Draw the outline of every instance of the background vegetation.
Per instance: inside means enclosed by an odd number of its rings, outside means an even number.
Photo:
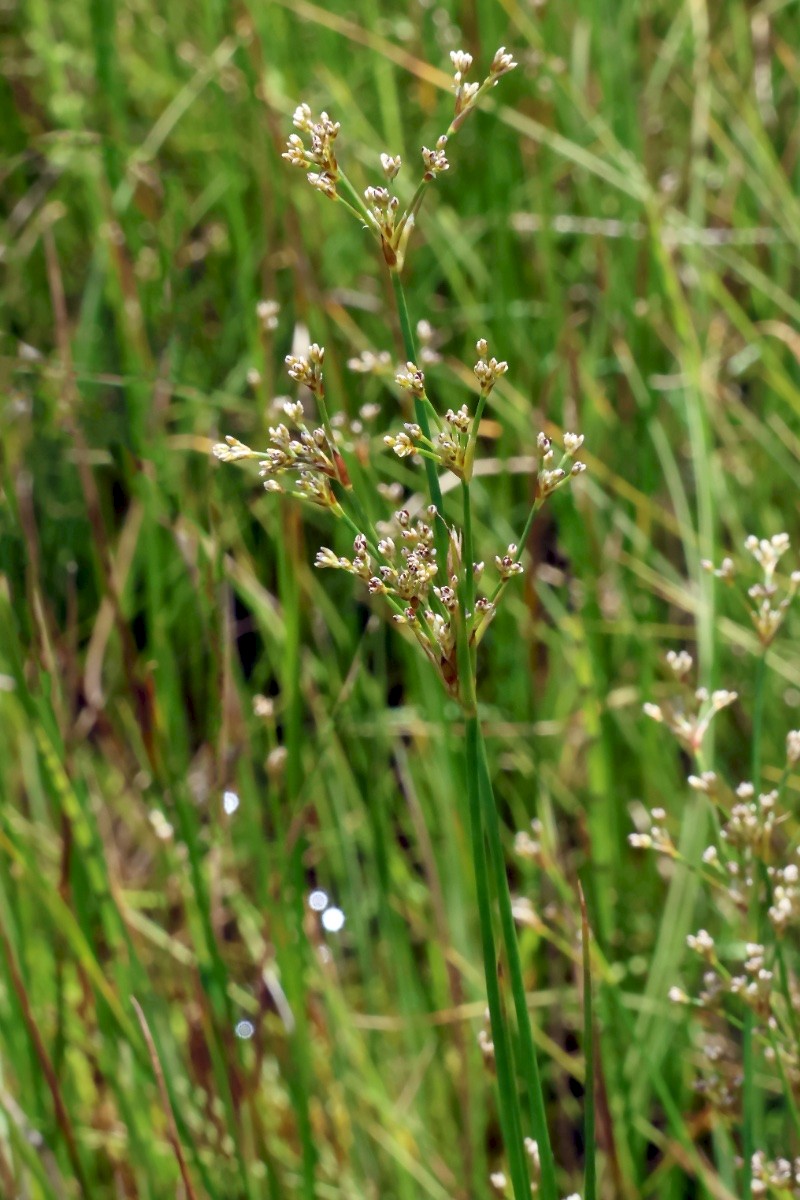
[[[582,877],[595,933],[601,1194],[608,1197],[735,1197],[739,1133],[693,1085],[700,1054],[692,1010],[667,1004],[668,987],[693,977],[684,937],[715,916],[695,871],[642,857],[626,840],[641,807],[663,806],[690,863],[706,845],[707,807],[684,785],[689,762],[640,709],[662,692],[664,650],[690,648],[701,684],[738,689],[744,702],[720,717],[708,760],[748,778],[756,637],[730,595],[700,569],[755,534],[797,533],[800,448],[798,4],[791,2],[543,2],[287,3],[11,2],[3,10],[0,487],[0,1195],[172,1198],[191,1180],[198,1198],[486,1197],[502,1159],[489,1070],[476,1044],[485,1008],[458,741],[453,712],[412,648],[375,616],[348,578],[312,571],[315,550],[336,536],[323,516],[300,514],[209,454],[222,432],[263,443],[274,395],[288,390],[282,356],[311,339],[325,344],[329,401],[354,417],[366,402],[381,405],[380,432],[397,421],[395,389],[345,367],[364,348],[403,356],[386,276],[371,241],[279,158],[300,99],[342,121],[339,147],[357,184],[377,183],[380,151],[412,161],[450,113],[448,51],[468,48],[482,67],[506,43],[521,64],[453,143],[451,168],[426,203],[406,279],[412,318],[429,320],[441,361],[426,368],[443,406],[463,403],[478,335],[511,367],[494,396],[476,499],[480,555],[490,560],[519,532],[530,502],[530,460],[538,428],[584,432],[590,474],[538,522],[528,547],[531,566],[487,636],[480,687],[514,893],[527,900],[522,946],[564,1195],[581,1186],[582,1016],[575,879]],[[796,613],[769,660],[762,755],[766,782],[779,777],[800,698]],[[783,1100],[768,1093],[756,1132],[770,1155],[795,1153]],[[538,817],[544,866],[516,860],[511,842]],[[377,449],[375,477],[416,487],[420,478]],[[342,929],[307,904],[314,888],[346,916]],[[265,332],[255,310],[262,298],[280,302],[277,329]]]

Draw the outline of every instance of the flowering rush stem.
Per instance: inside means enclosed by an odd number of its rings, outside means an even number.
[[[579,882],[578,887],[582,921],[582,936],[583,998],[584,1018],[583,1045],[585,1060],[584,1101],[584,1153],[585,1159],[583,1200],[596,1200],[597,1194],[596,1152],[595,1141],[595,1048],[591,964],[591,936],[586,902],[582,886]]]
[[[745,1013],[743,1033],[742,1138],[742,1194],[749,1197],[752,1187],[752,1161],[755,1148],[755,1128],[758,1115],[759,1099],[756,1087],[754,1053],[754,1030],[755,1022],[753,1010],[749,1005]],[[766,646],[757,660],[755,687],[751,755],[751,778],[757,793],[760,787],[761,765],[761,749],[766,676]],[[760,909],[758,891],[754,889],[750,917],[753,928],[753,937],[760,942],[762,913]]]
[[[483,833],[488,844],[490,868],[493,875],[504,946],[510,974],[520,1047],[519,1053],[521,1073],[527,1085],[529,1124],[539,1148],[542,1200],[557,1200],[555,1165],[549,1134],[542,1086],[527,1004],[521,960],[509,889],[497,809],[479,717],[474,674],[475,651],[469,651],[470,690],[469,698],[474,710],[467,714],[466,763],[468,782],[475,786],[472,773],[477,772],[477,788]],[[464,558],[464,610],[471,611],[474,595],[473,561],[474,557],[470,488],[468,482],[462,482]],[[476,880],[487,871],[482,844],[480,856],[475,857]],[[494,983],[494,960],[484,960],[488,990],[491,976]],[[507,1144],[507,1153],[511,1156],[511,1147]],[[479,897],[484,893],[479,887]]]
[[[415,342],[402,281],[397,270],[390,271],[405,352],[408,360],[417,363]],[[434,462],[425,459],[425,468],[430,498],[440,514],[443,510],[442,492]],[[416,421],[427,441],[431,442],[431,431],[427,413],[424,403],[419,397],[415,396],[414,401]]]
[[[390,524],[372,525],[366,495],[358,496],[361,476],[354,429],[336,427],[328,412],[323,377],[324,347],[312,343],[305,355],[287,355],[288,376],[314,396],[322,425],[308,428],[303,402],[288,400],[282,405],[286,419],[269,428],[270,446],[257,451],[230,435],[212,450],[221,461],[256,460],[267,491],[307,501],[341,521],[353,539],[352,559],[324,545],[317,553],[315,566],[343,570],[361,579],[372,597],[382,597],[392,621],[415,637],[450,696],[458,700],[465,719],[464,749],[469,820],[484,970],[497,1076],[499,1117],[514,1200],[529,1200],[531,1189],[528,1156],[538,1165],[540,1200],[558,1200],[555,1167],[508,883],[501,830],[481,727],[476,691],[476,652],[507,581],[524,572],[520,559],[530,527],[543,501],[586,467],[573,459],[583,440],[578,434],[564,433],[563,456],[558,466],[550,439],[540,432],[534,498],[520,545],[511,544],[493,560],[499,579],[491,599],[481,581],[485,563],[475,561],[470,486],[483,412],[495,384],[508,370],[508,363],[490,356],[486,338],[477,340],[478,359],[473,368],[481,393],[472,415],[468,403],[440,415],[430,401],[420,367],[401,272],[418,210],[430,183],[449,168],[444,133],[431,149],[422,147],[423,176],[405,213],[388,186],[368,186],[361,198],[339,165],[336,148],[340,126],[325,111],[315,118],[307,104],[297,106],[284,159],[305,172],[309,183],[324,197],[342,202],[377,239],[390,275],[407,362],[394,381],[413,396],[415,420],[382,440],[400,457],[424,462],[429,503],[422,516],[399,507]],[[503,46],[495,54],[483,84],[466,80],[473,60],[465,51],[453,51],[455,105],[449,135],[458,129],[479,98],[517,65]],[[445,524],[439,471],[449,471],[462,481],[463,528]],[[510,1019],[499,976],[495,924],[498,917],[516,1019]],[[380,154],[385,183],[390,184],[402,166],[399,155]]]
[[[515,1076],[511,1038],[501,996],[497,971],[497,956],[493,931],[491,898],[482,815],[483,807],[480,782],[480,733],[477,711],[466,716],[465,750],[467,786],[472,854],[475,872],[479,920],[489,1013],[497,1077],[498,1110],[515,1200],[530,1200],[530,1185],[524,1155],[518,1090]]]
[[[554,1158],[550,1140],[544,1098],[525,991],[519,946],[513,915],[500,831],[499,819],[482,734],[478,729],[479,760],[479,790],[498,902],[503,938],[510,975],[519,1036],[521,1074],[526,1083],[528,1091],[528,1114],[534,1137],[538,1144],[541,1167],[541,1200],[558,1200]]]

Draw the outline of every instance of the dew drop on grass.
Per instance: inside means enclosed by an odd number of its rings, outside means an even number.
[[[236,812],[240,804],[240,800],[238,794],[231,790],[226,790],[223,794],[223,807],[226,814],[231,815]]]
[[[237,1037],[243,1040],[248,1040],[253,1037],[255,1030],[253,1023],[248,1020],[240,1020],[236,1025],[234,1030]]]
[[[314,889],[310,894],[308,898],[309,907],[315,912],[321,912],[325,910],[328,904],[328,897],[324,890],[318,889]]]

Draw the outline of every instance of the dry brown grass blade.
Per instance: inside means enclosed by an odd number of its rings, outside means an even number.
[[[131,995],[131,1002],[136,1012],[148,1049],[167,1121],[167,1134],[178,1164],[186,1194],[187,1200],[201,1200],[193,1184],[183,1152],[159,1057],[144,1011],[136,998]]]

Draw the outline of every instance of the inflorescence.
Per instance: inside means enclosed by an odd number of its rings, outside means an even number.
[[[522,552],[534,515],[549,496],[587,468],[576,457],[584,437],[566,432],[558,459],[552,441],[543,431],[537,438],[538,467],[531,510],[522,536],[495,554],[492,586],[475,595],[484,575],[484,562],[464,562],[461,534],[432,503],[420,517],[415,506],[396,506],[392,520],[374,526],[365,515],[366,508],[355,495],[347,462],[355,468],[354,447],[345,434],[355,432],[356,425],[330,419],[325,399],[323,347],[313,343],[305,355],[288,355],[285,361],[290,380],[309,391],[319,411],[319,424],[309,427],[301,400],[285,400],[281,406],[284,419],[269,428],[269,446],[257,451],[231,435],[212,449],[221,462],[256,460],[266,489],[312,502],[343,521],[353,536],[351,557],[322,546],[316,557],[316,567],[342,570],[361,578],[370,596],[382,598],[394,623],[412,634],[435,666],[449,692],[460,699],[459,646],[473,651],[483,637],[509,582],[523,574]],[[455,102],[451,123],[432,148],[422,147],[422,179],[405,209],[390,189],[402,166],[400,156],[383,153],[380,157],[384,183],[368,187],[360,197],[343,172],[335,151],[341,125],[324,112],[317,118],[305,102],[297,106],[284,158],[306,172],[310,184],[328,198],[339,200],[376,234],[390,270],[399,272],[416,215],[428,184],[449,168],[446,143],[484,94],[517,65],[502,46],[495,55],[483,83],[467,81],[473,58],[462,50],[451,53]],[[491,355],[485,337],[477,342],[478,358],[473,367],[478,393],[474,408],[465,403],[441,416],[429,396],[422,364],[438,361],[432,331],[425,321],[419,325],[420,363],[409,361],[393,376],[398,387],[413,399],[415,419],[382,440],[399,458],[432,462],[437,470],[450,472],[465,485],[471,480],[484,409],[497,383],[508,372],[508,363]],[[384,375],[391,369],[388,355],[368,352],[348,364],[358,373]],[[257,316],[273,330],[276,312],[262,300]],[[377,485],[382,496],[388,485]]]
[[[379,240],[385,261],[391,269],[401,269],[420,205],[429,184],[450,167],[446,152],[448,142],[483,96],[517,65],[504,46],[495,53],[487,75],[481,83],[467,81],[466,77],[472,66],[472,56],[463,51],[453,51],[450,56],[454,71],[453,86],[455,97],[453,118],[447,130],[438,137],[433,147],[421,147],[422,176],[410,202],[403,208],[399,197],[385,186],[394,182],[402,167],[401,156],[381,153],[380,160],[384,183],[367,187],[362,197],[350,182],[337,160],[334,146],[341,127],[325,111],[315,118],[308,103],[301,103],[294,112],[293,123],[297,131],[290,136],[283,157],[292,165],[305,171],[310,185],[328,198],[341,201]]]
[[[471,647],[480,644],[507,584],[523,574],[522,547],[513,542],[494,556],[495,582],[487,593],[477,596],[469,612],[461,604],[464,570],[471,570],[475,585],[484,578],[484,562],[462,563],[460,537],[448,527],[448,563],[438,562],[434,527],[443,516],[431,505],[423,518],[411,516],[407,509],[397,509],[391,521],[378,528],[359,528],[358,518],[349,516],[347,498],[352,486],[346,464],[348,449],[327,415],[323,372],[324,348],[314,343],[304,356],[286,356],[288,376],[311,393],[322,410],[322,423],[311,429],[306,423],[303,405],[299,400],[284,400],[282,407],[286,420],[268,428],[270,443],[266,450],[255,450],[231,435],[212,449],[221,462],[256,460],[266,490],[306,500],[345,520],[355,534],[352,557],[341,556],[326,546],[318,551],[315,566],[343,570],[362,579],[370,595],[386,598],[395,624],[407,627],[436,667],[449,691],[458,695],[457,625],[463,623]],[[417,424],[408,422],[401,433],[382,439],[399,456],[427,456],[462,479],[470,478],[483,406],[508,365],[489,356],[485,338],[477,343],[479,358],[474,368],[481,393],[473,416],[465,405],[440,420],[427,395],[423,372],[410,363],[395,377],[402,388],[423,399],[437,423],[437,437],[427,440]],[[537,443],[539,461],[533,512],[558,488],[584,471],[586,465],[573,459],[583,443],[583,436],[565,433],[562,453],[557,466],[552,441],[540,432]]]
[[[768,539],[749,535],[743,545],[761,569],[762,575],[761,579],[747,588],[745,604],[751,621],[763,646],[768,647],[774,639],[800,586],[800,571],[792,571],[785,585],[783,596],[776,578],[778,562],[790,547],[789,535],[783,531]],[[734,586],[739,574],[739,570],[731,557],[725,557],[717,569],[711,562],[704,560],[703,567],[729,585]]]
[[[733,691],[691,689],[692,657],[684,650],[666,655],[674,693],[666,702],[644,704],[645,714],[664,725],[695,760],[695,768],[687,777],[688,788],[713,806],[715,838],[706,846],[696,867],[723,917],[724,942],[704,927],[688,935],[686,945],[701,963],[699,984],[693,988],[675,985],[668,992],[672,1003],[692,1006],[702,1026],[695,1088],[724,1117],[741,1114],[743,1078],[739,1029],[747,1020],[765,1067],[774,1066],[783,1082],[795,1090],[800,1084],[800,1070],[797,981],[789,971],[783,950],[790,932],[800,927],[800,847],[791,831],[792,813],[784,795],[790,775],[800,761],[800,729],[787,732],[783,768],[772,773],[777,785],[764,789],[759,778],[730,784],[718,770],[707,769],[703,744],[712,718],[738,698]],[[800,583],[800,573],[792,573],[784,596],[777,600],[776,572],[779,560],[790,547],[787,534],[779,534],[769,539],[747,538],[745,545],[762,570],[762,579],[748,589],[746,604],[765,653],[783,622],[788,607]],[[637,831],[629,836],[630,845],[682,862],[678,840],[673,834],[666,810],[658,807],[637,818]],[[795,1165],[783,1159],[770,1163],[760,1150],[752,1158],[752,1195],[799,1195],[792,1187],[800,1178]],[[714,574],[731,585],[738,575],[733,559],[726,558]]]

